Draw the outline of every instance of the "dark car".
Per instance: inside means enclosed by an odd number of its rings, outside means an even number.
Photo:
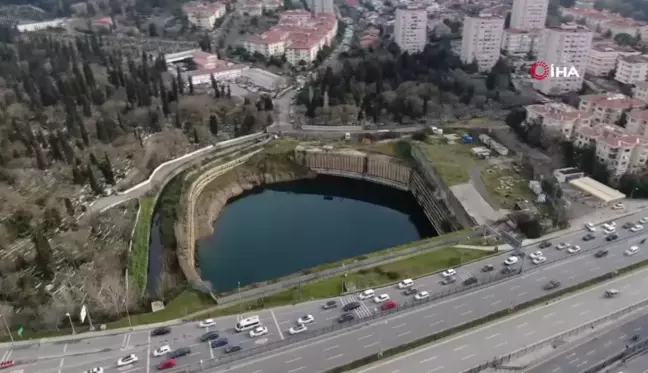
[[[447,277],[441,281],[441,284],[446,285],[451,284],[457,281],[455,276],[449,276],[451,277]]]
[[[322,308],[326,310],[334,308],[338,307],[337,306],[337,302],[333,300],[334,301],[328,301],[328,302],[324,304]]]
[[[552,280],[544,286],[544,289],[547,290],[552,290],[557,288],[561,286],[561,282]]]
[[[402,293],[405,295],[413,295],[417,293],[418,293],[418,289],[412,287],[407,289]]]
[[[624,229],[629,229],[633,227],[634,225],[634,223],[632,222],[628,222],[626,223],[621,227]]]
[[[231,353],[236,352],[241,350],[243,348],[239,345],[231,345],[233,346],[228,346],[228,347],[224,349],[224,352],[228,354]]]
[[[177,358],[185,356],[190,354],[191,353],[191,349],[187,347],[181,347],[183,348],[179,348],[169,353],[168,356],[170,358]]]
[[[214,331],[210,331],[200,336],[200,341],[203,342],[214,340],[219,338],[219,336],[218,332]]]
[[[606,241],[612,241],[618,239],[618,235],[616,233],[612,233],[614,234],[611,234],[606,237]]]
[[[589,233],[583,237],[583,241],[590,241],[594,239],[595,239],[595,235],[593,233]]]
[[[360,307],[361,306],[359,302],[352,302],[345,305],[344,304],[343,311],[345,311],[346,312],[354,310]]]
[[[489,264],[482,266],[482,272],[489,272],[493,270],[494,270],[494,266]]]
[[[467,286],[472,285],[477,283],[478,281],[476,277],[471,277],[467,279],[462,283]]]
[[[548,248],[552,246],[552,244],[548,241],[543,241],[543,242],[539,244],[539,248],[542,249]]]
[[[171,332],[171,328],[169,327],[158,327],[160,328],[153,329],[151,332],[151,336],[160,336],[168,334]]]
[[[602,258],[608,255],[608,250],[603,249],[601,250],[600,250],[595,253],[595,257],[598,258]]]
[[[352,320],[356,317],[351,313],[344,313],[338,318],[338,322],[341,323],[347,322]]]
[[[222,347],[228,344],[228,339],[226,338],[218,338],[220,339],[213,340],[210,344],[211,348],[215,348]]]
[[[512,267],[506,266],[501,270],[501,274],[503,274],[505,275],[513,273],[515,271]]]

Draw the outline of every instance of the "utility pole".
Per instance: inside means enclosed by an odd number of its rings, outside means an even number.
[[[10,328],[8,324],[6,319],[3,314],[0,314],[0,316],[3,320],[5,326],[9,334],[10,338],[12,344],[14,344],[14,339]]]
[[[76,333],[73,322],[71,316],[70,312],[66,313],[67,318],[68,317],[72,330],[73,335],[76,334]]]

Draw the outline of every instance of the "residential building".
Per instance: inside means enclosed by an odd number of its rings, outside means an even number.
[[[561,8],[561,12],[562,16],[570,16],[574,18],[574,20],[584,20],[586,26],[592,30],[596,30],[603,22],[615,20],[623,20],[625,17],[606,11],[600,11],[596,9],[588,7],[579,7],[575,6],[570,8]]]
[[[189,22],[198,28],[205,29],[212,29],[217,19],[223,17],[226,13],[226,7],[225,3],[215,2],[217,3],[211,3],[196,1],[192,1],[183,4],[182,9]]]
[[[335,12],[333,0],[309,0],[309,6],[311,11],[317,14],[318,13],[333,13]]]
[[[645,24],[628,18],[618,19],[605,21],[601,22],[600,28],[602,32],[610,31],[613,37],[619,34],[628,34],[634,37],[638,34],[641,27],[645,26]]]
[[[633,88],[633,98],[640,100],[646,103],[648,103],[648,82],[636,82]]]
[[[629,133],[648,138],[648,110],[635,110],[627,113],[627,120],[625,128]]]
[[[592,46],[589,55],[587,70],[587,73],[596,76],[607,76],[616,68],[617,60],[620,56],[627,56],[638,55],[641,53],[629,47],[623,47],[610,43],[608,44],[601,44]]]
[[[543,61],[548,64],[567,69],[575,69],[578,74],[567,76],[558,76],[554,77],[550,75],[541,80],[536,80],[532,83],[535,89],[547,95],[556,95],[580,90],[582,86],[588,63],[588,58],[591,47],[593,34],[589,29],[583,26],[575,24],[564,24],[559,27],[551,27],[543,29],[541,33],[540,44],[538,55],[538,60]]]
[[[545,27],[548,10],[549,0],[514,0],[511,12],[510,28],[514,29],[525,30],[540,29]]]
[[[603,164],[606,165],[612,179],[618,179],[626,174],[634,174],[642,172],[646,167],[646,162],[648,158],[648,141],[640,136],[628,134],[623,128],[616,126],[605,125],[594,127],[582,127],[577,130],[574,143],[576,147],[594,146],[597,160]]]
[[[394,32],[394,40],[401,50],[411,53],[419,52],[423,50],[427,41],[427,10],[420,8],[409,7],[407,8],[397,8],[395,13]]]
[[[622,56],[618,58],[614,79],[623,84],[632,84],[648,80],[648,57],[641,55],[634,55],[632,56]]]
[[[504,18],[486,13],[483,13],[478,16],[472,17],[471,16],[465,17],[464,21],[461,50],[460,55],[461,61],[467,64],[475,61],[479,67],[479,71],[489,71],[496,63],[499,59],[504,25]]]
[[[16,27],[19,32],[31,32],[45,30],[49,28],[55,28],[64,27],[67,22],[67,19],[61,18],[42,22],[22,24],[18,24]]]
[[[580,96],[579,109],[593,114],[593,125],[602,124],[614,124],[618,122],[623,112],[645,107],[646,103],[640,100],[617,93],[605,93],[607,94],[588,95]]]
[[[525,121],[527,125],[537,124],[541,124],[544,133],[565,139],[570,139],[573,135],[575,130],[581,127],[590,127],[593,115],[588,112],[580,110],[566,104],[557,102],[551,102],[549,103],[524,106],[527,113]]]
[[[501,49],[507,52],[508,55],[515,56],[523,56],[531,52],[535,57],[538,54],[540,41],[540,30],[520,30],[511,28],[503,30]]]

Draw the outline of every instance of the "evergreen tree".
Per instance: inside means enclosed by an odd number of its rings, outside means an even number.
[[[218,129],[219,125],[216,115],[212,114],[211,116],[210,114],[209,127],[210,131],[215,137],[218,133]]]
[[[192,95],[194,94],[194,89],[192,76],[191,78],[190,76],[188,81],[189,87],[189,94]]]
[[[66,197],[65,199],[64,197],[64,202],[67,213],[70,217],[73,217],[75,214],[75,210],[71,200],[69,200],[71,199]]]
[[[101,171],[105,179],[107,184],[114,185],[115,185],[115,177],[111,163],[107,153],[105,153],[104,161],[101,165],[100,171]]]
[[[92,168],[91,165],[87,165],[86,170],[86,176],[90,186],[92,190],[95,194],[99,195],[102,193],[102,189]]]
[[[180,95],[184,95],[184,82],[181,73],[179,65],[176,70],[177,76],[177,86],[178,92]]]

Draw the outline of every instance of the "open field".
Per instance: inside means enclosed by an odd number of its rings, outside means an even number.
[[[513,209],[518,201],[522,200],[535,201],[535,196],[528,186],[529,180],[524,177],[507,166],[491,165],[481,170],[481,175],[483,182],[494,202],[498,204],[500,209]]]
[[[136,227],[134,232],[131,251],[129,257],[129,277],[138,285],[139,289],[145,289],[146,285],[148,270],[148,262],[149,242],[151,222],[154,206],[154,197],[144,197],[139,200],[140,206],[139,216],[137,220]]]
[[[430,162],[435,168],[440,176],[446,183],[449,187],[455,185],[467,183],[470,179],[469,170],[474,167],[484,163],[484,161],[477,158],[471,153],[471,148],[475,146],[474,144],[463,144],[459,143],[451,144],[446,143],[445,140],[439,137],[431,137],[419,145]]]

